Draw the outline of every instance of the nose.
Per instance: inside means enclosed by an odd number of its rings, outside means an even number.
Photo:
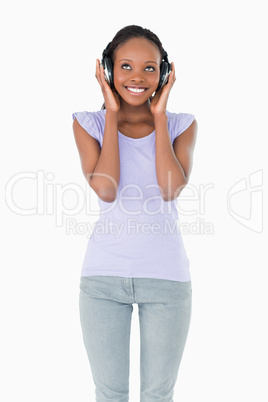
[[[144,81],[144,77],[142,73],[143,72],[133,71],[133,76],[132,74],[131,80],[132,82],[139,83]]]

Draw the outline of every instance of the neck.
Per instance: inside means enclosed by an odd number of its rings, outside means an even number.
[[[138,106],[134,106],[127,103],[120,97],[120,108],[119,112],[120,120],[123,121],[130,123],[136,123],[141,122],[141,121],[150,119],[153,117],[151,112],[150,109],[150,101],[148,100],[143,104]]]

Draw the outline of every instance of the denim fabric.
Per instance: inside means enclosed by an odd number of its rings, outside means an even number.
[[[96,402],[103,402],[113,401],[120,402],[129,402],[129,374],[130,334],[133,303],[137,303],[138,307],[140,328],[140,402],[173,402],[174,390],[190,324],[191,316],[192,290],[191,281],[185,282],[158,279],[136,278],[127,278],[111,276],[82,276],[80,284],[79,308],[83,337],[96,389]]]

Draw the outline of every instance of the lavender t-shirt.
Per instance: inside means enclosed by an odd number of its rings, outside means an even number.
[[[143,138],[130,138],[118,131],[120,160],[120,180],[116,200],[111,203],[105,202],[98,197],[100,212],[89,239],[82,268],[81,276],[114,276],[136,278],[152,278],[186,282],[191,280],[189,268],[189,260],[186,253],[179,228],[178,211],[176,205],[176,200],[166,201],[162,199],[157,180],[155,162],[155,131]],[[93,137],[97,140],[102,148],[106,109],[95,112],[78,112],[73,114],[73,118]],[[195,117],[194,115],[185,113],[172,113],[167,111],[169,132],[172,142],[191,125]]]

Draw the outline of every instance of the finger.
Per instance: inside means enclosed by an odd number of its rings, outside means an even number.
[[[174,82],[176,79],[175,66],[174,62],[172,62],[173,69],[172,70],[174,74],[173,76]]]
[[[174,63],[172,63],[172,67],[169,75],[168,86],[171,88],[174,83],[176,79],[175,74],[175,70]]]
[[[105,76],[104,68],[102,64],[100,62],[100,67],[99,65],[100,71],[100,77],[103,84],[104,84],[106,83]]]
[[[176,78],[175,70],[175,66],[174,62],[172,62],[172,66],[173,76],[173,82],[175,82]]]
[[[171,85],[173,85],[175,81],[176,77],[175,79],[175,71],[172,71],[171,74],[170,79]]]
[[[99,65],[100,63],[99,59],[96,59],[96,69],[95,76],[97,79],[100,84],[100,69]]]
[[[96,77],[98,77],[101,81],[102,77],[104,77],[104,69],[102,64],[98,58],[96,61]]]
[[[104,69],[102,63],[100,63],[99,59],[97,59],[96,66],[96,77],[102,89],[104,89],[106,87],[107,83],[105,79],[104,73]]]
[[[109,86],[105,78],[105,73],[104,68],[102,64],[103,63],[99,63],[99,74],[102,85],[106,87],[107,86]]]

